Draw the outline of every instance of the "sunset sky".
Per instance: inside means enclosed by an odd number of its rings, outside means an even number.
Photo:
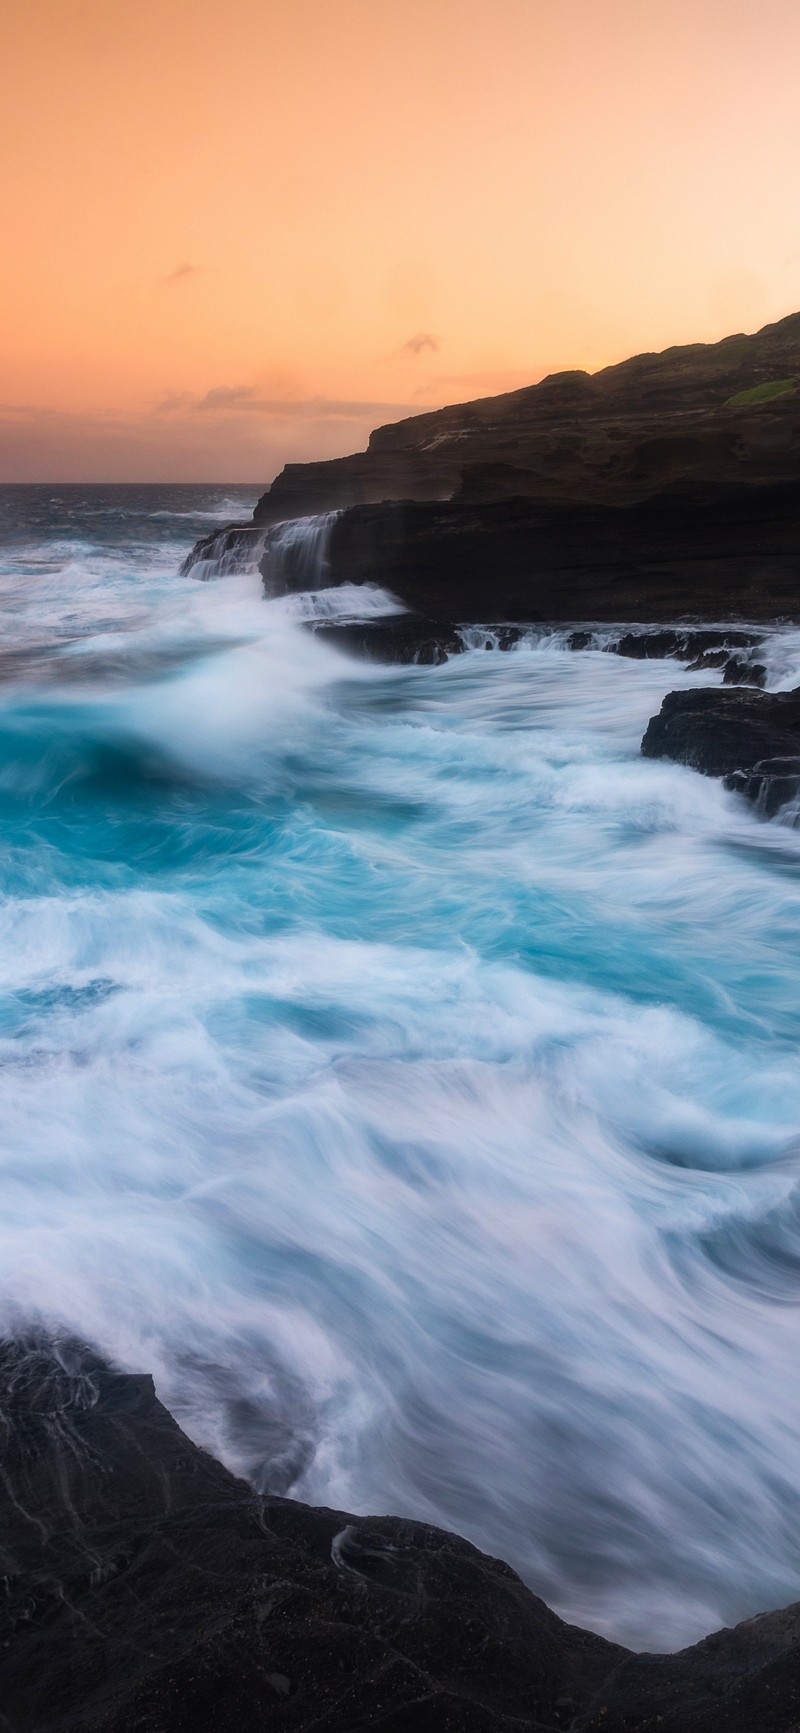
[[[563,366],[598,367],[635,351],[755,328],[800,306],[800,0],[133,0],[8,0],[0,27],[0,196],[5,254],[0,282],[0,479],[269,479],[286,460],[358,450],[375,424],[440,404],[517,386]]]

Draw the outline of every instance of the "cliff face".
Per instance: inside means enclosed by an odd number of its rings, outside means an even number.
[[[329,542],[327,583],[376,583],[391,591],[410,609],[434,620],[463,623],[509,621],[551,622],[797,619],[800,615],[800,479],[774,485],[673,488],[632,504],[605,504],[511,499],[469,504],[463,501],[390,503],[352,508],[333,521]],[[270,582],[269,554],[261,568]]]
[[[796,477],[800,468],[800,316],[799,312],[750,336],[736,335],[712,345],[690,345],[635,357],[591,375],[579,372],[561,373],[518,391],[429,412],[374,431],[365,452],[333,461],[287,465],[258,503],[254,521],[265,526],[289,518],[381,501],[458,499],[471,503],[514,497],[560,501],[631,502],[682,481],[760,484]]]

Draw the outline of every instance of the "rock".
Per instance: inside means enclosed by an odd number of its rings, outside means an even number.
[[[578,371],[556,374],[522,390],[431,411],[374,430],[366,452],[323,462],[287,465],[258,503],[254,520],[262,525],[329,510],[384,501],[457,498],[468,506],[512,497],[556,501],[632,502],[691,478],[698,483],[762,484],[796,477],[800,429],[800,393],[793,388],[800,376],[800,314],[794,314],[748,337],[740,333],[715,344],[674,347],[659,354],[642,354],[592,375]],[[763,390],[780,383],[778,394]]]
[[[764,664],[750,662],[739,656],[734,656],[727,659],[723,665],[723,683],[734,685],[752,685],[762,688],[766,685],[767,669]]]
[[[0,1578],[0,1697],[4,1725],[22,1733],[262,1733],[272,1727],[354,1733],[358,1728],[473,1733],[563,1725],[555,1700],[586,1705],[625,1650],[563,1624],[506,1566],[441,1530],[391,1517],[364,1518],[275,1498],[261,1498],[189,1441],[157,1399],[150,1378],[120,1375],[75,1343],[38,1341],[6,1343],[0,1352]]]
[[[627,1658],[607,1682],[589,1714],[577,1718],[575,1733],[706,1733],[795,1733],[800,1723],[800,1607],[799,1603],[778,1612],[765,1614],[709,1636],[700,1643],[675,1655],[638,1655]]]
[[[336,647],[358,658],[390,663],[413,663],[437,665],[463,650],[463,641],[454,625],[444,624],[409,614],[359,621],[342,622],[321,620],[307,622],[308,629]]]
[[[411,610],[438,621],[641,622],[800,619],[800,483],[796,480],[767,487],[680,488],[630,505],[558,503],[516,499],[471,506],[456,501],[404,503],[352,507],[332,522],[328,546],[328,583],[372,583],[390,590]]]
[[[698,666],[725,666],[731,650],[756,646],[759,640],[755,634],[742,629],[698,630],[687,628],[670,629],[635,633],[629,632],[607,643],[607,648],[617,654],[637,659],[674,659]]]
[[[409,613],[361,620],[342,621],[321,619],[306,622],[307,629],[333,645],[359,658],[389,663],[439,664],[469,648],[509,651],[532,630],[530,624],[491,623],[480,627],[460,626]],[[756,634],[742,631],[675,629],[662,631],[627,633],[612,637],[586,629],[568,634],[563,647],[576,652],[593,648],[635,659],[670,659],[685,662],[693,668],[715,667],[723,669],[723,681],[735,684],[764,685],[767,669],[738,655],[734,646],[754,647],[759,640]]]
[[[658,621],[800,618],[800,312],[756,333],[634,357],[594,375],[565,372],[515,392],[425,413],[373,431],[366,452],[325,462],[287,465],[256,505],[250,537],[311,516],[337,513],[326,552],[326,583],[368,582],[391,588],[413,612],[438,620]],[[199,544],[189,562],[198,576],[217,575],[253,558],[243,526],[232,526],[228,545],[223,531]],[[295,556],[287,559],[287,583],[295,583]]]
[[[644,756],[672,759],[708,774],[725,778],[726,784],[757,803],[766,816],[771,816],[800,792],[800,690],[774,693],[722,687],[670,693],[664,699],[660,713],[650,721],[641,743]]]
[[[181,575],[189,575],[198,580],[216,579],[245,570],[256,570],[264,548],[265,531],[252,524],[226,526],[200,539],[194,546],[181,567]]]
[[[797,802],[800,795],[800,757],[794,758],[770,758],[757,762],[750,771],[738,770],[729,774],[725,780],[727,787],[741,794],[755,805],[764,817],[771,818],[791,803]]]
[[[638,1655],[561,1621],[503,1564],[443,1530],[393,1517],[360,1517],[273,1497],[259,1497],[188,1439],[157,1399],[150,1377],[118,1374],[79,1343],[36,1338],[0,1343],[0,1575],[0,1697],[3,1725],[16,1733],[269,1733],[270,1729],[334,1733],[557,1733],[558,1728],[600,1733],[793,1733],[800,1713],[800,1606],[752,1619],[674,1656]]]
[[[343,622],[319,620],[307,622],[309,629],[337,647],[359,658],[397,664],[439,665],[466,649],[470,634],[468,629],[410,614],[403,614],[362,621]],[[517,643],[526,630],[525,626],[506,626],[502,624],[485,628],[485,648],[507,650]]]

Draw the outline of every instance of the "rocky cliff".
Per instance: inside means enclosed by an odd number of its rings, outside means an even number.
[[[759,484],[797,477],[800,454],[800,312],[751,335],[737,334],[715,344],[682,346],[635,357],[591,375],[581,372],[560,373],[522,390],[429,412],[374,431],[366,452],[326,462],[287,465],[258,503],[254,521],[266,525],[297,516],[390,500],[440,500],[455,497],[471,504],[512,497],[554,501],[631,502],[682,481]]]

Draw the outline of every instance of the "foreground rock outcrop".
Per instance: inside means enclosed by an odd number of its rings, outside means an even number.
[[[150,1378],[119,1375],[80,1345],[37,1340],[0,1343],[0,1725],[14,1733],[266,1733],[270,1728],[347,1733],[376,1728],[390,1733],[545,1733],[569,1727],[579,1733],[790,1733],[800,1725],[800,1606],[754,1619],[674,1656],[637,1656],[560,1620],[507,1568],[451,1534],[401,1519],[355,1517],[278,1498],[261,1498],[190,1442],[158,1401]]]
[[[704,688],[670,693],[664,699],[660,713],[650,721],[641,744],[644,756],[671,759],[710,775],[724,778],[727,786],[742,793],[769,818],[800,795],[800,690],[772,693],[744,690]]]
[[[469,648],[507,651],[534,635],[531,626],[502,624],[468,628],[410,612],[353,620],[316,618],[304,623],[314,635],[357,658],[384,663],[438,665]],[[767,666],[759,660],[760,634],[751,630],[716,628],[706,629],[678,628],[630,631],[585,629],[555,635],[559,645],[570,651],[594,650],[636,660],[673,659],[692,669],[718,668],[725,684],[764,686]]]

